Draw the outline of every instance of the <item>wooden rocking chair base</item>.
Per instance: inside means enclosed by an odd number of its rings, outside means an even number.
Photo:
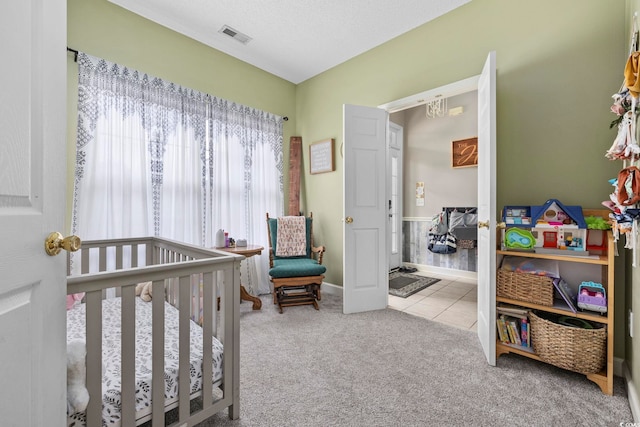
[[[325,276],[311,276],[309,277],[283,278],[279,279],[272,279],[274,286],[274,304],[277,304],[281,315],[283,312],[283,307],[289,306],[308,305],[313,305],[316,310],[320,310],[317,301],[321,300],[320,286]],[[301,283],[301,279],[306,279]]]

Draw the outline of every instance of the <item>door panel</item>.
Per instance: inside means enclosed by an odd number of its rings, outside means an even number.
[[[52,257],[45,254],[44,242],[50,231],[64,231],[64,200],[66,165],[66,2],[62,0],[14,0],[0,15],[0,39],[5,40],[3,54],[9,66],[0,67],[0,234],[6,244],[0,247],[0,326],[0,354],[2,358],[0,377],[4,386],[0,388],[0,403],[1,425],[23,426],[65,425],[66,358],[65,315],[66,275],[64,256]]]
[[[386,111],[376,108],[347,105],[343,109],[344,127],[344,180],[343,184],[344,204],[344,245],[343,310],[345,314],[386,308],[388,299],[388,256],[386,232],[388,210],[386,203],[386,185],[387,137],[388,115]]]
[[[388,192],[388,206],[389,210],[388,217],[389,261],[389,271],[400,267],[402,262],[402,175],[403,171],[402,166],[403,128],[395,123],[389,122],[389,161],[388,170],[389,176],[388,183],[389,187]]]
[[[490,225],[486,228],[478,228],[478,336],[489,365],[496,365],[496,351],[495,296],[496,286],[495,282],[496,270],[496,117],[496,52],[490,52],[488,56],[478,83],[478,214],[479,223],[486,220]]]

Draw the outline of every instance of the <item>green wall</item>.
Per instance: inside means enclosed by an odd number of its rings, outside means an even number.
[[[479,74],[489,51],[495,50],[497,55],[497,188],[498,209],[507,204],[541,204],[551,197],[567,203],[597,208],[611,191],[607,180],[617,174],[620,167],[602,156],[612,143],[616,133],[609,129],[611,96],[620,87],[625,58],[624,2],[549,0],[530,2],[507,0],[474,0],[460,8],[300,84],[297,91],[297,133],[302,136],[305,147],[314,141],[334,136],[338,148],[342,143],[342,104],[379,105]],[[310,175],[305,164],[304,190],[306,207],[317,218],[318,242],[327,246],[327,281],[342,285],[342,166],[338,149],[337,170],[333,173]]]
[[[68,0],[68,38],[67,43],[70,48],[112,61],[160,78],[222,98],[282,116],[287,116],[291,119],[284,123],[284,151],[288,153],[289,139],[296,125],[295,114],[295,85],[289,82],[182,35],[132,13],[105,0]],[[73,169],[75,153],[75,133],[77,114],[77,67],[72,54],[68,54],[68,132],[69,154],[68,199],[70,204],[72,200]],[[288,188],[288,156],[285,161],[285,189]]]

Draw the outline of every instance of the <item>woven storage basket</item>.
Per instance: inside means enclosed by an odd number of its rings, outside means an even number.
[[[606,360],[606,327],[594,329],[586,329],[561,325],[537,316],[533,311],[529,315],[531,327],[531,339],[534,351],[543,361],[558,367],[585,374],[598,372],[604,367]]]
[[[535,303],[546,306],[553,306],[553,279],[549,277],[525,273],[518,273],[498,268],[496,277],[497,291],[497,296]]]

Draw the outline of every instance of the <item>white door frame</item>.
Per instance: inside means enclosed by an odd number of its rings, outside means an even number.
[[[378,108],[385,110],[390,114],[419,106],[442,97],[448,98],[477,90],[480,75],[476,75],[456,82],[422,92],[378,106]],[[401,214],[397,221],[400,223],[400,233],[402,226],[402,218]],[[402,187],[402,180],[400,183],[400,194],[403,194]],[[398,211],[402,212],[402,205]],[[392,187],[389,183],[388,188]]]
[[[390,113],[397,112],[418,106],[442,97],[448,98],[465,93],[478,90],[482,74],[413,95],[378,106]],[[490,271],[484,278],[478,277],[478,304],[484,306],[478,308],[478,312],[486,316],[495,316],[495,251],[485,254],[479,255],[479,259],[489,260],[488,264],[483,271]],[[478,336],[489,365],[495,365],[495,326],[484,324],[482,328],[478,327]],[[495,228],[490,225],[488,230],[483,230],[482,238],[490,243],[477,246],[480,252],[482,247],[491,246],[491,242],[495,243]],[[492,68],[491,83],[495,91],[495,52],[490,52],[483,73],[490,63]],[[495,97],[492,105],[493,123],[493,134],[495,137]],[[495,163],[495,138],[492,144],[490,155]],[[495,164],[493,164],[493,176],[489,178],[494,181],[493,186],[489,191],[495,191]],[[495,213],[495,206],[487,206],[485,210]],[[495,218],[488,218],[490,224],[495,223]],[[492,133],[487,131],[485,138]],[[495,193],[492,197],[495,205]],[[479,131],[482,124],[478,122]],[[484,287],[489,289],[482,289],[481,282]],[[493,239],[489,233],[493,233]],[[486,159],[490,158],[488,153]],[[478,182],[480,187],[480,176]],[[488,318],[483,320],[487,322]]]
[[[477,75],[472,77],[426,91],[384,104],[378,106],[378,108],[385,109],[389,114],[425,104],[438,98],[444,97],[448,98],[469,92],[478,90],[478,82],[481,75]]]
[[[403,196],[402,192],[403,162],[403,127],[390,121],[389,124],[389,135],[388,142],[389,148],[388,163],[388,186],[389,220],[387,233],[389,250],[389,271],[402,267],[402,212]]]

